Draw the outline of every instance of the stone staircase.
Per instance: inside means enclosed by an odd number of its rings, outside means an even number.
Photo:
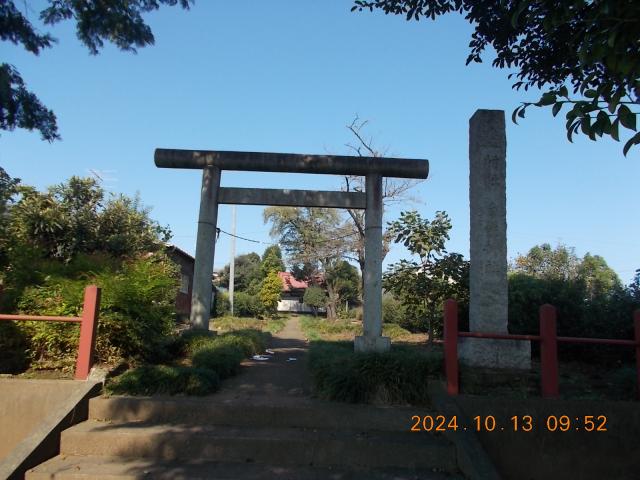
[[[27,472],[27,480],[76,479],[254,479],[308,480],[313,479],[356,480],[463,479],[458,471],[455,446],[441,435],[424,432],[410,432],[412,415],[426,415],[431,412],[409,408],[389,408],[329,403],[312,400],[278,404],[273,402],[244,404],[217,401],[213,398],[194,398],[178,397],[156,398],[113,397],[91,399],[88,420],[62,432],[60,455]]]

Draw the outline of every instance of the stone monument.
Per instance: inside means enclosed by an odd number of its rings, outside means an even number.
[[[470,120],[469,136],[470,182],[469,192],[470,208],[470,304],[469,319],[470,331],[508,334],[508,307],[506,209],[506,139],[504,110],[477,110]],[[460,338],[459,357],[461,362],[472,366],[525,369],[530,368],[531,358],[530,341],[478,339],[480,338]]]

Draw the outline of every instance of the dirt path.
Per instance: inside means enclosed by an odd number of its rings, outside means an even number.
[[[274,335],[269,348],[274,352],[270,360],[264,361],[248,360],[242,363],[242,370],[240,374],[224,382],[222,388],[215,396],[216,401],[229,402],[247,401],[251,403],[262,403],[279,405],[290,402],[297,403],[303,403],[309,400],[310,382],[305,364],[308,345],[300,328],[298,317],[293,315],[288,321],[282,331]]]

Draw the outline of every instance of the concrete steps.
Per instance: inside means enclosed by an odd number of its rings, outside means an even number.
[[[216,403],[210,398],[145,398],[94,398],[90,403],[89,420],[63,432],[59,456],[28,472],[26,479],[135,478],[209,478],[260,479],[267,478],[389,479],[443,479],[458,474],[455,447],[443,437],[424,432],[410,432],[411,415],[425,415],[429,412],[403,408],[380,408],[309,401],[286,405],[243,405]]]
[[[70,457],[58,456],[29,473],[27,478],[31,480],[82,480],[97,479],[130,480],[147,479],[174,480],[203,480],[207,479],[226,480],[269,480],[273,479],[284,480],[458,480],[464,480],[463,477],[428,470],[424,471],[409,469],[379,469],[375,471],[360,469],[282,466],[245,463],[183,461],[179,462],[160,462],[150,459],[124,459],[120,457]]]

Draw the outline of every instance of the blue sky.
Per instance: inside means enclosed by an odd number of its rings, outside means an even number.
[[[537,100],[536,92],[513,92],[505,70],[492,69],[490,51],[483,64],[465,66],[471,27],[458,15],[417,23],[381,14],[350,13],[351,1],[284,0],[275,2],[198,0],[190,12],[167,7],[146,17],[155,34],[156,44],[131,55],[109,46],[94,57],[77,41],[72,22],[47,28],[60,42],[37,57],[3,42],[2,59],[18,67],[29,87],[57,114],[62,140],[51,144],[41,141],[37,133],[3,132],[0,138],[0,163],[11,175],[39,188],[64,181],[72,175],[88,175],[92,169],[103,175],[107,190],[133,195],[138,192],[156,220],[171,227],[176,245],[194,252],[200,178],[199,171],[156,169],[152,158],[156,147],[197,149],[349,154],[345,144],[353,139],[345,127],[356,115],[369,120],[368,135],[391,156],[430,159],[430,178],[412,191],[419,203],[403,205],[431,218],[436,210],[447,210],[454,224],[448,250],[469,254],[468,167],[468,120],[478,108],[503,109],[509,116],[520,101]],[[602,255],[627,284],[640,264],[640,217],[637,212],[640,148],[623,157],[622,144],[606,139],[594,143],[579,136],[572,145],[566,140],[562,115],[555,120],[548,110],[530,111],[520,125],[507,123],[508,250],[510,258],[542,242],[571,245],[579,256],[587,252]],[[338,189],[339,177],[224,172],[223,186]],[[238,207],[237,234],[269,243],[268,227],[262,223],[261,207]],[[229,261],[229,238],[221,235],[216,248],[216,269]],[[219,227],[230,231],[230,206],[220,206]],[[238,241],[236,252],[263,251],[265,245]],[[385,260],[387,264],[407,255],[395,246]],[[35,21],[44,1],[32,1],[29,17]],[[401,209],[388,210],[386,220],[392,219]]]

